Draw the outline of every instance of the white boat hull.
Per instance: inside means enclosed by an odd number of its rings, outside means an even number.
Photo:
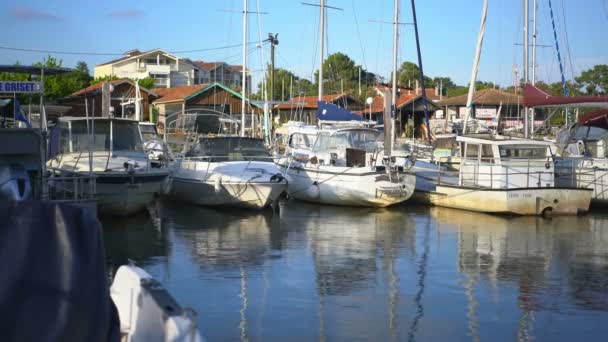
[[[526,215],[542,215],[546,214],[559,215],[575,215],[589,211],[592,191],[588,189],[572,188],[530,188],[508,189],[485,189],[443,185],[436,185],[436,191],[420,191],[415,195],[419,200],[440,206],[488,213]]]
[[[146,206],[154,201],[155,196],[163,194],[166,183],[170,173],[168,170],[160,170],[155,172],[137,173],[134,175],[130,175],[125,172],[95,173],[97,180],[96,188],[97,192],[97,200],[98,212],[103,215],[123,216],[127,216],[143,210],[147,207]]]
[[[177,165],[171,186],[170,197],[179,200],[190,202],[198,205],[211,206],[230,206],[254,209],[261,209],[277,202],[280,196],[287,191],[288,181],[281,175],[279,170],[273,162],[250,162],[244,161],[212,162],[192,160],[183,160]]]
[[[196,313],[188,309],[182,309],[172,296],[155,280],[141,268],[134,266],[121,266],[117,271],[110,290],[111,297],[116,306],[120,321],[120,329],[123,336],[123,341],[133,342],[140,341],[178,341],[199,342],[203,341],[196,323]]]
[[[347,206],[384,207],[397,204],[405,201],[413,195],[416,180],[414,175],[410,173],[400,174],[398,182],[391,182],[386,173],[369,171],[369,169],[349,172],[330,172],[320,169],[288,168],[282,165],[283,171],[290,177],[289,194],[296,199],[309,202],[334,205]]]
[[[232,182],[217,184],[213,182],[201,180],[196,180],[177,177],[173,179],[171,197],[204,206],[231,206],[254,209],[261,209],[277,201],[281,194],[287,190],[287,185],[285,182],[281,183],[271,182]]]

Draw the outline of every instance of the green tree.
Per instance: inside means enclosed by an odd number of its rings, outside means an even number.
[[[592,68],[588,70],[582,72],[580,76],[575,78],[575,79],[579,86],[579,89],[584,89],[586,94],[591,95],[603,95],[608,94],[608,64],[602,64],[600,65],[596,65]]]
[[[139,84],[140,86],[145,88],[150,89],[155,87],[155,79],[151,77],[147,77],[139,80]]]
[[[85,87],[88,83],[90,78],[87,65],[83,62],[79,62],[76,68],[70,72],[58,75],[48,76],[44,78],[45,96],[50,101],[65,97],[76,91]],[[59,67],[63,67],[63,61],[52,56],[48,55],[43,61],[32,64],[35,66],[51,68]]]
[[[398,79],[398,84],[402,87],[406,87],[410,86],[414,88],[417,80],[418,82],[420,78],[420,70],[417,64],[407,61],[403,62],[397,71]],[[425,75],[424,80],[426,88],[431,88],[435,86],[434,80]]]
[[[282,68],[275,68],[274,73],[274,79],[273,92],[274,100],[281,101],[287,101],[290,96],[290,88],[293,81],[293,96],[308,95],[314,95],[314,85],[308,80],[300,78],[290,71]],[[261,82],[257,85],[258,91],[253,97],[256,99],[264,99],[263,88],[263,83]],[[270,87],[270,66],[269,64],[266,73],[267,86]],[[270,96],[270,90],[267,95]]]
[[[359,80],[359,71],[361,71],[361,78],[362,90],[375,84],[377,77],[374,73],[369,72],[361,66],[356,64],[348,55],[340,52],[329,55],[323,62],[324,82],[325,94],[345,91],[352,94],[358,94]],[[315,88],[318,88],[318,71],[316,71],[314,76]],[[362,91],[362,97],[364,95]]]

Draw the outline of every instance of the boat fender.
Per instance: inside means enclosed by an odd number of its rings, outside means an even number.
[[[217,177],[214,182],[214,188],[216,193],[219,193],[221,190],[222,186],[221,181],[221,177]]]

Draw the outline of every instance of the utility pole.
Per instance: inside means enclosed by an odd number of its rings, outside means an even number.
[[[273,36],[273,34],[269,32],[267,41],[271,42],[270,43],[270,56],[271,60],[270,77],[270,101],[274,101],[274,81],[275,59],[275,46],[279,44],[278,37],[278,33]]]

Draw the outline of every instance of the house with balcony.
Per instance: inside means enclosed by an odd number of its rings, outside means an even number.
[[[242,90],[242,79],[243,65],[230,65],[224,62],[215,62],[193,61],[200,69],[201,83],[212,83],[216,82],[231,87],[236,87]],[[246,78],[247,93],[251,93],[252,86],[251,79],[251,74],[248,69],[246,73],[247,80]]]
[[[136,50],[127,51],[124,56],[114,60],[95,66],[94,73],[94,78],[110,76],[115,76],[119,78],[140,79],[150,77],[155,79],[155,87],[159,88],[163,87],[167,88],[177,86],[201,84],[201,71],[199,67],[189,59],[179,57],[169,53],[161,49],[156,49],[143,52]]]

